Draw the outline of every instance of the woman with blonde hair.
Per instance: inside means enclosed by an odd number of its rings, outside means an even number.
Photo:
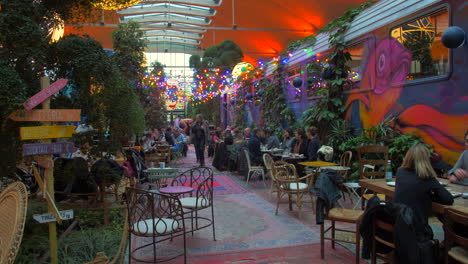
[[[436,174],[430,163],[430,158],[431,154],[428,148],[421,144],[417,144],[408,150],[401,166],[398,170],[396,176],[396,181],[394,202],[404,204],[413,209],[415,216],[427,226],[420,226],[420,231],[427,230],[428,224],[428,219],[432,211],[432,202],[434,201],[442,204],[449,205],[453,204],[453,197],[439,182],[436,178]]]

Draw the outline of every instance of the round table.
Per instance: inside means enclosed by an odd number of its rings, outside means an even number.
[[[325,167],[321,167],[321,169],[329,169],[337,171],[346,171],[351,169],[350,167],[340,166],[323,166]]]
[[[166,194],[174,195],[178,195],[192,192],[194,190],[192,187],[186,186],[169,186],[167,187],[161,188],[160,187],[159,192]]]

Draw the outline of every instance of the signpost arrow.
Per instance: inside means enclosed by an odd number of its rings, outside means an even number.
[[[40,223],[44,223],[53,222],[57,221],[54,215],[54,213],[48,213],[46,214],[37,214],[33,215],[33,219],[34,219]],[[68,220],[73,219],[74,215],[74,213],[72,209],[69,210],[59,211],[59,214],[62,220]]]
[[[30,110],[41,103],[54,94],[63,88],[67,84],[68,80],[69,79],[59,79],[45,89],[42,90],[27,100],[23,105],[25,109]]]
[[[79,109],[56,109],[54,110],[38,109],[29,111],[19,110],[11,114],[9,118],[15,121],[39,121],[44,122],[48,121],[53,122],[66,122],[79,121],[82,119],[80,118],[81,110]]]
[[[22,148],[23,150],[23,156],[39,155],[52,154],[71,153],[76,151],[77,149],[73,143],[67,142],[62,142],[58,143],[43,143],[27,144],[23,144]]]
[[[49,169],[53,168],[53,161],[51,159],[41,156],[36,156],[34,158],[39,166],[40,167],[47,169]],[[25,154],[24,156],[26,156]],[[24,150],[24,147],[23,148]]]
[[[20,136],[22,140],[37,139],[63,138],[71,137],[75,132],[76,126],[39,126],[37,127],[20,127]]]

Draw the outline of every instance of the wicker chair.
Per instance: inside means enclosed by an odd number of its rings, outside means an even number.
[[[289,210],[292,210],[292,204],[294,203],[298,206],[299,217],[301,217],[301,213],[303,201],[304,196],[309,195],[311,200],[311,204],[314,212],[315,210],[315,198],[310,192],[310,187],[314,181],[315,177],[315,174],[309,174],[303,177],[299,178],[296,173],[294,165],[283,162],[275,162],[272,167],[274,171],[273,175],[276,186],[277,194],[277,205],[275,213],[277,216],[278,212],[280,203],[284,195],[288,195]],[[297,199],[293,200],[294,195]]]
[[[196,167],[198,168],[193,168],[184,172],[173,180],[171,186],[189,186],[195,189],[195,197],[193,192],[186,195],[181,195],[180,201],[185,214],[190,214],[190,217],[185,217],[191,219],[191,231],[193,236],[194,231],[202,229],[207,227],[212,226],[213,240],[216,241],[215,230],[215,224],[213,201],[213,171],[207,167]],[[199,215],[199,211],[211,208],[211,218]],[[204,222],[200,226],[200,221]]]
[[[20,182],[16,182],[9,185],[0,195],[0,263],[5,264],[14,263],[15,258],[22,240],[26,216],[27,206],[27,201],[28,199],[26,186]]]
[[[274,192],[274,188],[275,184],[273,179],[272,174],[273,159],[270,154],[266,153],[264,154],[263,155],[263,159],[265,166],[267,170],[267,174],[269,175],[272,180],[271,186],[271,190],[272,194]]]
[[[134,260],[141,262],[158,263],[167,262],[182,256],[184,260],[186,264],[186,246],[184,213],[179,199],[176,197],[155,192],[132,188],[127,188],[128,210],[128,222],[129,264]],[[183,236],[183,252],[172,256],[168,256],[158,250],[156,245],[173,239],[180,236]],[[153,254],[152,260],[141,259],[136,256],[141,252],[147,252],[148,247]],[[136,248],[132,249],[132,239],[136,237],[143,237],[143,243],[136,245]]]
[[[360,179],[381,178],[385,178],[386,173],[388,164],[388,159],[389,155],[388,152],[389,148],[384,146],[376,145],[371,145],[367,146],[358,147],[357,150],[359,161],[359,169]],[[385,196],[383,194],[367,193],[362,187],[361,192],[361,209],[364,210],[365,202],[371,198],[375,195],[377,195],[381,201],[385,200]],[[365,169],[371,167],[375,168],[376,164],[378,166],[383,166],[385,170],[378,171],[374,169],[370,171],[368,171]],[[376,158],[369,159],[370,155],[378,156],[379,155],[385,158],[375,159]]]

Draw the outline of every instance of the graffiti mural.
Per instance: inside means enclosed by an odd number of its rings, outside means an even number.
[[[406,82],[412,66],[412,53],[394,38],[390,38],[378,41],[371,38],[366,44],[368,51],[368,55],[363,67],[361,86],[357,89],[351,91],[346,101],[347,118],[354,126],[364,128],[379,124],[386,116],[395,116],[400,129],[405,133],[410,133],[419,135],[429,144],[433,145],[437,153],[441,155],[446,162],[453,164],[463,150],[463,135],[468,126],[468,99],[466,86],[467,76],[460,76],[455,73],[449,78],[435,82],[428,82],[415,85],[411,85]],[[455,74],[459,78],[453,78]]]

